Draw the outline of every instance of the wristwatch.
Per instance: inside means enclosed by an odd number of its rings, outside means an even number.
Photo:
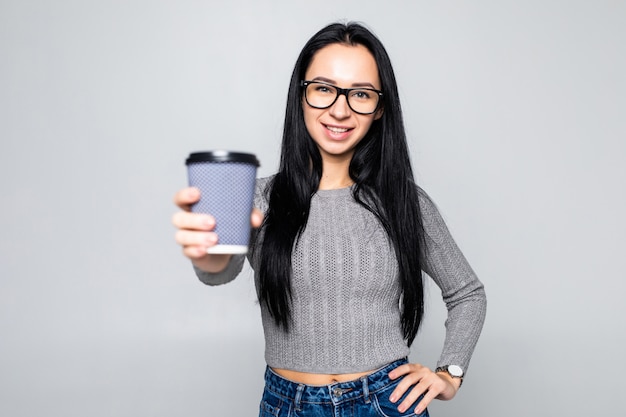
[[[459,389],[463,382],[464,372],[462,368],[460,366],[456,365],[447,365],[440,367],[436,368],[435,372],[445,372],[449,374],[452,378],[459,378],[460,380]]]

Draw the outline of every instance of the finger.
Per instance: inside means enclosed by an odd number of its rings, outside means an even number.
[[[175,237],[176,242],[182,246],[197,246],[208,247],[212,246],[216,244],[218,240],[217,234],[212,232],[198,232],[186,230],[180,230],[176,232]]]
[[[207,252],[207,247],[203,246],[184,246],[183,249],[183,254],[190,259],[196,261],[200,260],[205,257],[208,257],[209,255]]]
[[[255,208],[252,210],[251,219],[251,223],[252,227],[256,228],[260,227],[263,221],[264,217],[263,213],[259,210],[259,209]]]
[[[420,401],[415,409],[415,414],[419,414],[423,413],[431,402],[438,394],[433,391],[429,390],[427,390],[423,397]]]
[[[399,412],[402,413],[406,412],[419,398],[423,394],[428,391],[423,384],[417,384],[407,395],[401,403],[399,404],[398,409]],[[418,407],[423,404],[424,398],[418,405]]]
[[[390,379],[394,380],[398,378],[411,372],[412,370],[412,365],[416,365],[414,364],[404,364],[395,368],[391,371],[390,371],[388,375]]]
[[[404,376],[392,393],[389,398],[392,403],[396,403],[411,387],[419,383],[422,377],[422,375],[418,372],[414,372]]]
[[[188,211],[189,211],[190,205],[197,202],[200,198],[200,192],[198,188],[192,187],[187,187],[177,192],[174,197],[174,203],[182,209]]]
[[[444,381],[435,374],[430,371],[414,388],[412,391],[403,402],[402,406],[406,405],[406,408],[402,407],[404,411],[405,411],[418,400],[421,395],[423,395],[422,399],[420,400],[415,409],[415,414],[421,414],[426,409],[433,399],[437,398],[446,388],[448,383]]]
[[[181,211],[174,214],[172,218],[172,222],[176,227],[180,229],[204,231],[209,231],[214,229],[215,225],[215,218],[212,216],[207,214],[191,213],[185,211]]]

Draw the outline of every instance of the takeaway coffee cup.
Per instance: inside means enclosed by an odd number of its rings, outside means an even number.
[[[259,163],[255,155],[246,153],[241,153],[219,150],[212,151],[191,153],[186,161],[189,185],[199,188],[201,192],[201,199],[190,208],[193,213],[204,213],[212,215],[216,219],[215,231],[218,236],[218,243],[206,251],[212,254],[247,254],[250,232],[250,217],[252,209],[256,178],[256,171]]]

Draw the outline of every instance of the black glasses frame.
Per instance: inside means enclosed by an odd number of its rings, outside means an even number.
[[[375,113],[380,107],[381,102],[383,97],[383,92],[372,88],[363,87],[351,88],[341,88],[332,84],[320,81],[310,81],[302,80],[300,84],[304,91],[305,100],[309,106],[318,109],[325,109],[329,108],[335,104],[340,95],[344,95],[346,97],[346,101],[348,105],[352,111],[358,114],[365,115],[369,115]],[[306,87],[311,84],[320,84],[328,86],[334,88],[337,92],[335,99],[327,106],[323,106],[323,107],[311,105],[308,100],[306,92],[307,91]],[[373,111],[364,113],[355,110],[350,104],[349,96],[347,95],[352,91],[356,90],[365,90],[375,92],[378,96],[378,101],[376,107]]]

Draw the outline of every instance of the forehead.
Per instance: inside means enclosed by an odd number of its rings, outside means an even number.
[[[331,81],[339,86],[348,87],[354,84],[369,83],[380,89],[380,84],[377,65],[373,56],[367,48],[362,45],[331,44],[319,50],[315,53],[307,70],[305,76],[306,80],[313,80],[317,77],[326,79]]]

